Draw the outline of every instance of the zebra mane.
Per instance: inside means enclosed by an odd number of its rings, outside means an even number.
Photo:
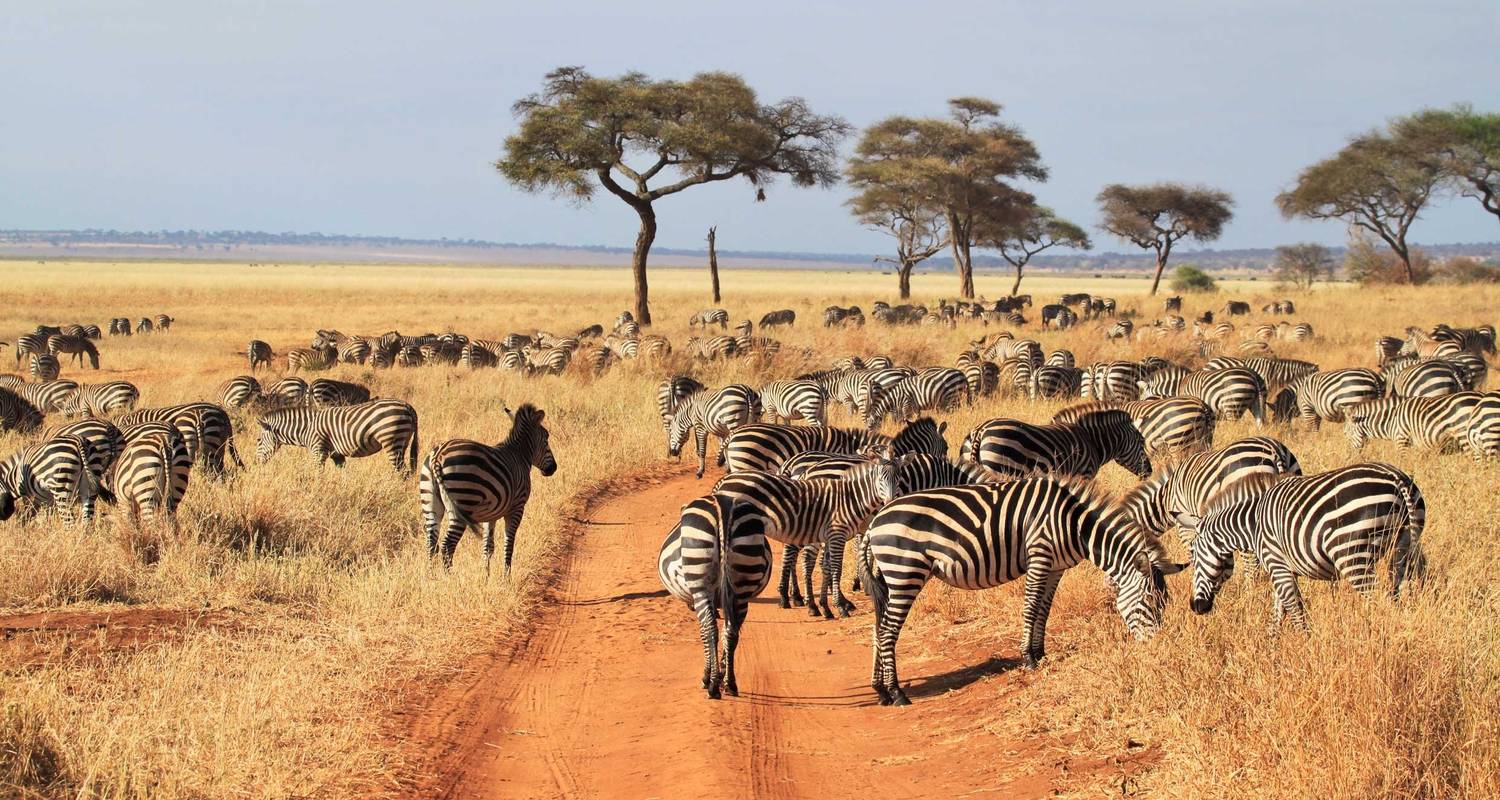
[[[1126,533],[1129,538],[1140,543],[1143,549],[1153,563],[1164,563],[1170,560],[1158,538],[1141,527],[1119,499],[1100,487],[1095,483],[1078,476],[1051,476],[1052,480],[1087,511],[1095,514]]]
[[[527,436],[534,428],[538,427],[545,413],[534,404],[525,402],[511,414],[512,420],[512,426],[506,438],[500,446],[513,445],[520,441],[523,436]]]

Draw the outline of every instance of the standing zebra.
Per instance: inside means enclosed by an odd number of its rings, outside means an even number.
[[[1033,371],[1028,389],[1030,398],[1034,400],[1050,398],[1073,397],[1080,393],[1082,384],[1082,370],[1069,366],[1044,366]]]
[[[693,337],[689,338],[686,344],[688,353],[695,359],[708,361],[713,360],[726,359],[738,354],[738,341],[735,337],[724,335],[703,339]]]
[[[1045,629],[1053,597],[1064,572],[1087,558],[1109,576],[1116,590],[1115,607],[1128,628],[1139,640],[1151,637],[1159,627],[1166,597],[1165,576],[1182,568],[1165,564],[1156,541],[1139,530],[1129,517],[1076,482],[1041,477],[994,485],[972,485],[935,489],[903,496],[880,510],[868,525],[869,564],[863,576],[876,610],[872,684],[884,705],[906,705],[910,702],[898,681],[895,652],[901,629],[922,587],[934,577],[956,588],[972,590],[992,588],[1025,576],[1023,663],[1032,669],[1045,656]]]
[[[109,483],[118,502],[126,503],[133,521],[138,524],[152,524],[159,514],[165,515],[174,527],[176,511],[186,493],[193,459],[181,434],[173,427],[160,423],[142,423],[131,428],[120,456],[116,459]]]
[[[308,385],[308,400],[314,408],[322,408],[353,405],[370,401],[371,394],[368,388],[360,384],[323,378],[318,378]]]
[[[336,466],[342,467],[346,459],[371,456],[384,451],[394,470],[404,477],[416,469],[418,445],[418,417],[412,406],[400,400],[383,399],[336,407],[283,409],[266,413],[258,421],[260,431],[257,449],[258,459],[264,464],[281,445],[297,445],[313,451],[320,467],[330,458]]]
[[[1080,383],[1082,396],[1104,401],[1120,402],[1138,400],[1141,395],[1139,383],[1143,378],[1143,372],[1139,364],[1129,361],[1096,362],[1085,369],[1081,376]]]
[[[898,418],[904,421],[910,421],[923,411],[949,411],[971,401],[968,382],[963,372],[948,367],[932,367],[899,381],[881,391],[867,406],[865,413],[866,428],[872,431],[878,429],[886,417]]]
[[[687,376],[678,375],[664,381],[657,386],[656,401],[656,407],[665,430],[669,426],[679,404],[687,398],[704,390],[704,385],[692,378]]]
[[[733,668],[740,627],[746,618],[750,601],[760,594],[770,579],[771,551],[763,529],[763,519],[755,515],[735,515],[735,501],[726,495],[714,494],[690,501],[682,507],[680,520],[663,543],[658,558],[658,576],[670,594],[688,605],[697,615],[704,652],[702,686],[710,699],[719,699],[722,691],[732,696],[739,696]],[[720,661],[717,618],[723,618],[723,657]]]
[[[947,423],[938,424],[929,418],[923,418],[909,424],[893,438],[865,430],[854,430],[830,427],[790,426],[761,423],[738,428],[724,443],[726,473],[731,474],[748,471],[776,472],[787,460],[800,453],[813,450],[844,454],[857,454],[873,448],[890,450],[892,456],[918,452],[945,455],[948,447],[942,436]]]
[[[1209,361],[1204,367],[1205,371],[1239,367],[1251,370],[1261,377],[1267,388],[1266,397],[1274,396],[1295,381],[1318,371],[1318,365],[1304,361],[1272,357],[1251,357],[1247,358],[1219,357]]]
[[[124,448],[127,439],[121,429],[106,420],[90,418],[47,430],[43,435],[44,440],[63,436],[75,436],[83,440],[87,446],[85,450],[87,464],[97,481],[103,480]],[[85,509],[92,516],[92,507]]]
[[[117,411],[128,411],[133,409],[139,400],[140,393],[138,388],[132,383],[122,380],[96,384],[79,384],[76,391],[66,402],[67,413],[71,415],[86,413],[93,416],[104,416]]]
[[[1256,475],[1224,492],[1202,515],[1181,514],[1178,523],[1195,532],[1192,554],[1194,591],[1191,607],[1198,615],[1211,612],[1217,593],[1232,571],[1234,552],[1253,552],[1269,573],[1275,596],[1275,621],[1288,614],[1296,625],[1306,630],[1307,624],[1297,580],[1301,576],[1330,582],[1342,578],[1363,594],[1375,589],[1375,564],[1389,553],[1393,553],[1389,566],[1393,596],[1398,596],[1405,581],[1423,577],[1426,560],[1419,543],[1425,522],[1425,501],[1417,485],[1401,470],[1382,463],[1361,463],[1313,476],[1272,477]]]
[[[74,335],[56,334],[49,337],[47,341],[47,352],[52,355],[67,354],[72,356],[72,360],[78,363],[81,369],[86,355],[91,369],[99,370],[99,353],[97,347],[85,335]]]
[[[1470,419],[1482,396],[1472,391],[1437,397],[1394,398],[1372,401],[1349,407],[1346,411],[1345,433],[1352,449],[1360,450],[1369,439],[1392,439],[1401,449],[1413,446],[1442,450],[1450,444],[1461,448],[1468,445],[1468,430]]]
[[[457,544],[469,526],[483,526],[485,571],[488,578],[494,546],[494,522],[505,520],[504,569],[509,576],[515,540],[531,490],[530,468],[536,467],[544,477],[554,474],[558,465],[550,446],[550,432],[543,426],[544,412],[528,402],[513,412],[505,408],[513,423],[506,440],[494,446],[471,440],[453,439],[434,446],[422,464],[419,480],[419,494],[430,559],[439,555],[438,530],[446,515],[447,523],[442,545],[443,568],[450,569]]]
[[[1315,430],[1319,428],[1322,421],[1344,422],[1346,410],[1362,403],[1378,400],[1383,396],[1383,381],[1376,372],[1362,367],[1318,372],[1295,380],[1288,386],[1295,398],[1297,416],[1305,424]]]
[[[22,398],[42,414],[61,413],[67,415],[73,413],[74,401],[79,385],[71,381],[55,380],[47,383],[17,383],[8,387],[11,392]]]
[[[0,432],[15,431],[25,434],[37,429],[41,426],[44,420],[43,413],[30,401],[8,388],[0,387]]]
[[[1077,405],[1063,409],[1052,417],[1052,423],[1071,423],[1095,412],[1117,408],[1128,414],[1134,426],[1142,435],[1148,457],[1154,460],[1171,461],[1183,456],[1211,449],[1216,426],[1216,417],[1206,404],[1195,398],[1173,398],[1133,401],[1117,405],[1096,402]]]
[[[704,309],[698,312],[689,319],[689,328],[700,327],[707,327],[717,323],[721,329],[727,329],[729,316],[727,310],[720,308]]]
[[[251,375],[241,375],[227,380],[218,387],[217,394],[220,405],[226,408],[243,408],[262,399],[262,389],[260,383]]]
[[[1141,478],[1151,475],[1152,469],[1142,436],[1124,410],[1108,409],[1084,414],[1073,422],[1036,425],[1011,419],[997,418],[982,423],[965,436],[959,458],[972,461],[1000,475],[1023,477],[1036,474],[1064,475],[1091,480],[1106,463],[1115,461]]]
[[[1126,493],[1119,503],[1145,531],[1154,535],[1163,533],[1174,524],[1177,514],[1203,515],[1213,499],[1227,488],[1252,475],[1303,474],[1296,456],[1283,443],[1268,437],[1251,437],[1238,440],[1211,452],[1198,453],[1152,476]],[[1179,528],[1183,543],[1190,546],[1189,529]]]
[[[759,327],[764,328],[784,325],[791,327],[795,325],[796,315],[796,311],[789,309],[780,310],[769,312],[762,317],[759,323]]]
[[[29,358],[29,374],[34,381],[47,382],[57,381],[60,374],[60,364],[56,356],[46,353],[32,353]]]
[[[711,434],[721,440],[717,463],[723,466],[727,439],[733,432],[758,420],[762,415],[761,399],[752,388],[741,384],[732,384],[714,392],[702,391],[679,402],[668,427],[668,455],[678,458],[689,431],[693,434],[699,463],[696,475],[701,478],[706,466],[707,439]]]
[[[36,354],[43,354],[47,352],[46,342],[48,337],[37,333],[19,335],[14,343],[13,354],[18,369],[23,358]]]
[[[0,463],[0,521],[8,520],[16,511],[16,504],[23,499],[30,503],[28,513],[44,507],[56,508],[67,526],[75,524],[74,506],[82,506],[84,522],[89,520],[95,496],[112,503],[114,497],[108,490],[100,486],[88,466],[89,445],[79,436],[62,435],[22,448]]]
[[[1445,360],[1434,359],[1417,362],[1392,369],[1386,375],[1387,385],[1393,397],[1438,397],[1463,391],[1467,388],[1467,376],[1452,364]]]
[[[181,433],[195,462],[201,462],[212,477],[221,477],[225,471],[225,456],[229,456],[237,467],[243,466],[233,443],[233,428],[227,412],[220,406],[210,403],[190,403],[175,406],[134,410],[120,417],[116,423],[123,429],[142,422],[161,422],[171,425]]]
[[[762,387],[759,394],[764,414],[770,416],[772,421],[779,424],[788,423],[796,419],[803,419],[813,426],[823,426],[827,424],[827,395],[816,382],[802,380],[785,380],[772,382]]]
[[[1103,331],[1106,339],[1113,340],[1120,340],[1128,343],[1134,330],[1134,325],[1130,319],[1123,319],[1115,322]]]
[[[293,372],[307,370],[323,370],[332,367],[337,361],[337,348],[330,343],[320,348],[296,348],[286,352],[287,370]]]
[[[264,394],[266,399],[278,406],[285,406],[302,405],[306,403],[309,387],[306,381],[300,377],[290,376],[280,380],[266,389]]]
[[[1248,410],[1260,426],[1265,423],[1266,384],[1262,377],[1250,369],[1239,367],[1192,372],[1179,367],[1157,370],[1150,378],[1139,383],[1143,400],[1174,396],[1194,397],[1203,401],[1222,419],[1239,419]]]
[[[1466,432],[1466,436],[1471,454],[1476,461],[1500,456],[1500,392],[1487,392],[1481,396],[1471,413]]]

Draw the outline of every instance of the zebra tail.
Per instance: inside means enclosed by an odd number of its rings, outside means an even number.
[[[416,474],[418,463],[419,442],[418,433],[418,423],[414,421],[413,430],[408,445],[408,460],[409,470],[412,474]]]
[[[718,509],[720,513],[719,537],[719,562],[717,592],[717,601],[719,612],[727,626],[731,623],[736,607],[733,567],[732,533],[738,504],[732,499],[720,496],[717,500]]]
[[[1420,540],[1425,521],[1425,509],[1422,522],[1418,522],[1418,505],[1423,500],[1420,490],[1410,478],[1404,475],[1396,482],[1407,512],[1407,517],[1401,537],[1405,539],[1410,559],[1407,577],[1420,580],[1424,577],[1426,569],[1426,557],[1421,547]]]
[[[860,576],[862,583],[871,599],[875,610],[875,624],[878,628],[884,618],[889,600],[889,590],[880,571],[875,568],[872,556],[867,552],[864,558],[858,559]],[[866,536],[864,547],[869,548],[868,536]]]

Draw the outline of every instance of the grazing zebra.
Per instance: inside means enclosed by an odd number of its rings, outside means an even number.
[[[701,478],[706,466],[706,455],[708,436],[713,435],[721,441],[716,463],[724,465],[727,439],[736,430],[753,423],[762,416],[762,401],[754,389],[742,384],[731,384],[715,392],[702,391],[683,399],[679,402],[668,426],[668,455],[678,458],[689,432],[693,433],[698,459],[697,477]]]
[[[1496,331],[1492,326],[1486,325],[1475,328],[1454,328],[1445,324],[1437,324],[1429,335],[1431,339],[1441,342],[1451,342],[1457,345],[1461,350],[1477,354],[1496,354]]]
[[[243,466],[233,442],[233,428],[227,412],[217,404],[199,402],[159,408],[138,409],[121,416],[116,423],[123,429],[144,422],[159,422],[169,424],[181,433],[195,462],[201,462],[212,477],[221,477],[225,471],[225,456],[229,457],[238,468]]]
[[[406,476],[416,469],[418,441],[418,417],[411,405],[398,400],[382,399],[335,407],[282,409],[266,413],[258,421],[260,431],[257,449],[258,460],[264,464],[281,445],[297,445],[313,451],[320,467],[329,459],[342,468],[346,459],[371,456],[383,451],[399,475]]]
[[[277,406],[297,406],[306,404],[309,387],[306,381],[300,377],[293,376],[284,378],[273,384],[265,391],[264,397]]]
[[[595,377],[602,377],[616,358],[614,351],[606,346],[591,346],[584,349],[582,353],[582,363],[588,365],[589,372]]]
[[[738,429],[724,443],[726,473],[732,474],[754,470],[774,473],[790,458],[800,453],[813,450],[845,454],[858,454],[871,448],[888,449],[893,456],[919,452],[945,456],[948,447],[942,436],[947,423],[939,424],[929,418],[922,418],[905,426],[896,436],[890,437],[868,431],[827,427],[789,426],[764,423],[748,425]]]
[[[1061,304],[1049,304],[1042,307],[1041,322],[1043,328],[1054,327],[1060,330],[1070,327],[1078,322],[1078,317],[1076,313],[1066,306]]]
[[[782,345],[780,341],[769,337],[754,337],[747,335],[735,337],[735,350],[737,354],[748,356],[754,354],[763,359],[770,359],[779,353]]]
[[[1195,454],[1155,474],[1126,493],[1119,503],[1146,532],[1159,535],[1174,525],[1178,514],[1202,515],[1217,495],[1239,481],[1252,475],[1303,474],[1296,456],[1283,443],[1268,437],[1251,437],[1232,442],[1220,449]],[[1178,528],[1184,546],[1191,546],[1190,529]]]
[[[175,513],[187,491],[193,460],[185,440],[177,429],[163,423],[144,423],[131,428],[110,476],[109,484],[118,502],[126,503],[133,521],[139,524],[152,524],[161,513],[175,526]]]
[[[307,396],[312,407],[319,408],[353,405],[368,402],[371,396],[370,390],[365,386],[355,383],[319,378],[309,384]]]
[[[996,363],[986,360],[980,360],[961,367],[971,398],[987,397],[994,393],[1000,383],[1000,372],[999,367]]]
[[[1222,419],[1239,419],[1248,410],[1260,426],[1265,423],[1266,384],[1263,378],[1252,370],[1241,367],[1231,367],[1223,369],[1189,372],[1181,368],[1166,368],[1156,371],[1147,379],[1139,382],[1142,400],[1173,396],[1195,397],[1203,401]]]
[[[1318,429],[1322,421],[1343,422],[1348,409],[1362,403],[1378,400],[1384,395],[1383,382],[1379,374],[1364,367],[1317,372],[1292,381],[1288,388],[1294,395],[1296,412],[1299,419],[1314,430]]]
[[[573,351],[564,347],[554,347],[549,349],[532,353],[527,360],[527,373],[534,375],[560,375],[565,371],[572,358]]]
[[[714,494],[689,501],[682,507],[680,519],[665,540],[658,555],[658,576],[668,593],[687,604],[698,618],[704,653],[703,687],[710,699],[719,699],[722,691],[732,696],[739,696],[734,671],[734,659],[740,628],[746,618],[750,602],[759,595],[769,581],[772,555],[764,530],[764,520],[756,515],[736,514],[734,498]],[[723,652],[720,660],[718,619],[723,618]]]
[[[22,398],[37,410],[44,414],[58,413],[73,414],[75,405],[73,400],[78,390],[78,384],[72,381],[62,380],[54,380],[46,383],[18,383],[9,387],[10,391]]]
[[[1165,575],[1182,569],[1165,563],[1155,540],[1138,529],[1128,516],[1077,482],[1041,477],[995,485],[971,485],[935,489],[903,496],[880,510],[870,522],[866,536],[870,557],[862,579],[870,591],[876,614],[872,684],[884,705],[906,705],[910,702],[898,681],[895,650],[902,627],[922,587],[934,577],[951,586],[971,590],[993,588],[1025,575],[1023,664],[1032,669],[1045,655],[1045,627],[1055,591],[1065,570],[1088,558],[1109,576],[1116,590],[1115,607],[1128,629],[1139,639],[1149,638],[1159,628],[1166,599]]]
[[[171,317],[165,314],[157,314],[155,317],[155,324],[157,329],[165,331],[169,329],[175,320]]]
[[[759,323],[759,327],[764,328],[784,325],[790,327],[795,326],[796,312],[790,309],[783,309],[769,312],[762,317]]]
[[[666,337],[658,335],[648,335],[640,338],[638,346],[639,357],[659,360],[670,356],[673,350],[671,343]]]
[[[712,360],[725,359],[738,354],[738,341],[735,337],[724,335],[703,339],[694,336],[688,339],[686,345],[688,353],[696,360]]]
[[[495,352],[476,341],[472,341],[464,345],[459,356],[459,364],[463,367],[470,370],[498,366],[499,358]]]
[[[1275,395],[1295,381],[1318,371],[1318,365],[1311,362],[1273,357],[1255,357],[1243,358],[1222,356],[1210,360],[1204,365],[1204,370],[1219,370],[1238,367],[1252,370],[1261,377],[1267,388],[1267,396]]]
[[[0,431],[15,431],[25,434],[35,430],[41,426],[44,420],[43,413],[31,402],[8,388],[0,387]]]
[[[862,310],[857,306],[852,306],[848,308],[833,305],[826,308],[824,312],[824,327],[832,327],[837,325],[852,324],[859,326],[864,326],[864,316]]]
[[[35,354],[43,354],[47,352],[46,342],[48,337],[35,333],[18,335],[13,349],[13,353],[18,369],[23,358]]]
[[[841,404],[852,414],[863,416],[871,401],[882,390],[915,373],[911,370],[900,368],[833,370],[799,375],[797,380],[807,380],[816,383],[824,390],[830,404],[836,403]]]
[[[704,390],[704,385],[692,378],[687,376],[677,375],[657,385],[656,406],[663,425],[664,430],[670,426],[671,420],[676,411],[679,404],[684,400]]]
[[[1292,327],[1289,333],[1285,334],[1287,338],[1293,341],[1311,341],[1314,337],[1314,330],[1311,324],[1303,322],[1299,323]]]
[[[29,363],[29,374],[33,380],[43,382],[57,381],[60,373],[60,365],[58,360],[55,356],[45,353],[31,353]]]
[[[1275,622],[1288,615],[1299,628],[1308,628],[1297,580],[1301,576],[1329,582],[1342,578],[1360,593],[1369,593],[1376,587],[1375,564],[1388,554],[1393,596],[1398,597],[1405,581],[1423,578],[1426,562],[1419,540],[1425,524],[1425,499],[1410,476],[1388,464],[1361,463],[1316,475],[1282,477],[1254,476],[1224,492],[1202,515],[1179,514],[1178,523],[1195,532],[1191,560],[1194,566],[1192,610],[1199,614],[1210,613],[1219,590],[1232,571],[1234,552],[1253,552],[1269,574],[1275,597]]]
[[[241,375],[227,380],[218,387],[217,394],[220,405],[226,408],[243,408],[262,399],[262,389],[258,380],[251,375]]]
[[[1386,379],[1391,395],[1395,397],[1438,397],[1464,391],[1468,382],[1466,373],[1461,373],[1459,368],[1445,360],[1425,360],[1393,369],[1386,373]]]
[[[315,370],[323,370],[332,367],[337,361],[337,349],[332,343],[320,348],[296,348],[286,353],[287,367],[288,371]]]
[[[1076,366],[1076,359],[1074,355],[1070,350],[1064,349],[1057,349],[1048,354],[1044,362],[1043,366],[1066,367],[1072,368]]]
[[[1247,302],[1231,300],[1226,303],[1221,312],[1225,316],[1245,315],[1251,313],[1251,305]]]
[[[96,482],[102,484],[115,461],[123,450],[126,440],[121,430],[107,420],[85,419],[46,431],[41,438],[52,439],[61,436],[76,436],[86,444],[84,452],[87,466]],[[93,518],[93,497],[83,498],[82,505],[85,518]]]
[[[1185,455],[1211,449],[1217,420],[1212,410],[1199,399],[1174,397],[1126,402],[1118,405],[1094,402],[1073,406],[1059,411],[1052,419],[1053,423],[1072,423],[1094,412],[1117,408],[1129,415],[1135,428],[1141,433],[1148,457],[1154,460],[1171,461]]]
[[[56,334],[49,337],[47,341],[47,352],[52,355],[67,354],[73,357],[70,361],[76,361],[80,369],[83,365],[84,357],[87,356],[91,369],[99,370],[99,353],[97,347],[84,335],[72,335]]]
[[[505,520],[504,569],[509,576],[515,540],[531,490],[530,468],[536,467],[544,477],[554,474],[558,465],[551,448],[549,431],[543,426],[544,412],[528,402],[515,411],[505,409],[513,424],[505,441],[493,446],[472,440],[452,439],[434,446],[422,463],[419,481],[419,494],[430,559],[439,555],[438,530],[446,515],[447,523],[442,545],[443,568],[450,569],[457,544],[469,526],[483,526],[485,571],[488,578],[494,546],[495,521]]]
[[[120,318],[111,318],[108,332],[110,336],[115,336],[122,335],[127,336],[131,335],[129,320]]]
[[[141,317],[136,328],[136,332],[142,334],[153,332],[155,326],[151,318],[145,317]]]
[[[1000,475],[1022,477],[1038,474],[1064,475],[1091,480],[1106,463],[1115,461],[1141,478],[1151,475],[1152,469],[1142,436],[1124,410],[1106,409],[1082,415],[1073,422],[1038,425],[1002,418],[992,419],[978,425],[964,438],[959,458],[972,461]]]
[[[1133,334],[1134,329],[1134,325],[1132,321],[1128,319],[1123,319],[1115,322],[1103,331],[1106,338],[1112,340],[1122,340],[1128,342]]]
[[[1471,455],[1477,461],[1500,456],[1500,392],[1490,392],[1483,394],[1471,413],[1466,432],[1466,437]]]
[[[1442,450],[1451,444],[1461,448],[1467,445],[1470,418],[1483,395],[1472,392],[1461,392],[1439,397],[1391,398],[1367,402],[1347,408],[1345,432],[1352,449],[1360,450],[1368,439],[1384,439],[1394,441],[1401,449],[1413,446]]]
[[[971,401],[968,381],[962,371],[946,367],[931,367],[895,383],[879,392],[865,408],[865,426],[872,431],[877,430],[887,416],[907,421],[913,420],[921,411],[949,411]]]
[[[1070,366],[1052,366],[1048,365],[1033,371],[1029,388],[1029,396],[1033,399],[1072,397],[1077,396],[1081,392],[1083,371]]]
[[[1096,362],[1086,368],[1080,376],[1081,382],[1080,389],[1082,396],[1108,402],[1120,402],[1137,400],[1141,397],[1140,381],[1145,377],[1139,364],[1129,361]]]
[[[1268,324],[1262,324],[1257,326],[1246,334],[1247,338],[1254,340],[1260,340],[1262,344],[1278,338],[1278,330],[1276,326]]]
[[[602,324],[594,324],[578,330],[574,337],[580,340],[587,339],[595,339],[603,337],[604,331]]]
[[[762,387],[759,394],[764,414],[769,415],[773,423],[784,424],[796,419],[802,419],[814,426],[823,426],[827,424],[827,414],[828,398],[823,389],[816,382],[801,380],[784,380],[771,382]]]
[[[727,310],[720,308],[702,309],[689,319],[689,327],[707,327],[714,324],[718,324],[722,330],[727,329],[729,316]]]
[[[359,337],[352,337],[336,345],[337,362],[364,365],[370,358],[374,348],[369,340]]]
[[[762,517],[767,538],[800,547],[823,545],[824,553],[821,603],[809,580],[806,586],[809,615],[832,619],[835,607],[840,616],[847,616],[854,606],[843,596],[841,583],[843,551],[848,538],[859,533],[872,514],[899,495],[895,465],[889,461],[874,461],[852,468],[840,479],[799,480],[765,472],[750,471],[725,476],[714,486],[714,493],[734,497],[738,507],[735,513]],[[789,607],[789,599],[784,593],[781,598],[782,608]],[[783,562],[783,574],[790,570],[790,563]]]
[[[104,416],[117,411],[128,411],[133,409],[139,400],[140,394],[139,389],[132,383],[123,380],[94,384],[79,384],[77,389],[65,403],[65,413],[72,415],[85,413],[95,416]]]
[[[247,361],[247,367],[252,373],[262,366],[269,368],[275,355],[270,345],[265,341],[254,339],[248,342],[244,351]]]
[[[29,502],[28,515],[41,508],[57,508],[65,524],[70,526],[75,523],[74,506],[79,506],[85,524],[92,518],[95,497],[113,503],[113,495],[98,483],[96,476],[89,468],[90,446],[83,438],[72,435],[60,435],[20,449],[0,464],[0,521],[8,520],[16,511],[16,504],[23,499]]]

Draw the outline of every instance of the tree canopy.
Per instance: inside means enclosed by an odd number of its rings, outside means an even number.
[[[1408,149],[1435,158],[1443,171],[1446,183],[1461,195],[1477,199],[1486,211],[1500,219],[1500,113],[1477,113],[1470,106],[1461,105],[1448,109],[1428,109],[1397,120],[1391,125],[1392,137]]]
[[[1335,263],[1328,248],[1318,243],[1301,243],[1277,247],[1272,265],[1273,273],[1277,280],[1295,287],[1310,288],[1316,280],[1331,278]]]
[[[1225,192],[1205,186],[1188,186],[1177,182],[1133,186],[1113,184],[1104,187],[1096,198],[1101,212],[1100,228],[1120,239],[1155,252],[1156,266],[1151,294],[1155,295],[1174,243],[1185,238],[1207,243],[1217,239],[1233,216],[1233,199]]]
[[[549,192],[581,202],[590,201],[600,187],[635,209],[641,221],[633,259],[636,288],[636,319],[650,324],[646,262],[656,231],[655,201],[694,186],[742,177],[755,188],[757,200],[777,176],[787,176],[795,186],[829,186],[838,180],[838,145],[851,129],[841,117],[815,114],[799,97],[764,105],[740,76],[722,72],[703,72],[686,81],[654,80],[634,71],[613,79],[593,76],[581,67],[567,66],[546,74],[541,91],[517,101],[512,109],[520,121],[520,129],[505,139],[504,154],[494,165],[503,177],[528,192]]]
[[[1086,231],[1074,223],[1059,217],[1049,208],[1034,205],[1026,209],[1025,215],[997,220],[984,220],[976,234],[975,243],[979,246],[998,250],[1003,258],[1015,268],[1015,278],[1010,294],[1014,295],[1019,291],[1024,269],[1032,257],[1052,247],[1059,246],[1087,250],[1092,248],[1092,243]]]

